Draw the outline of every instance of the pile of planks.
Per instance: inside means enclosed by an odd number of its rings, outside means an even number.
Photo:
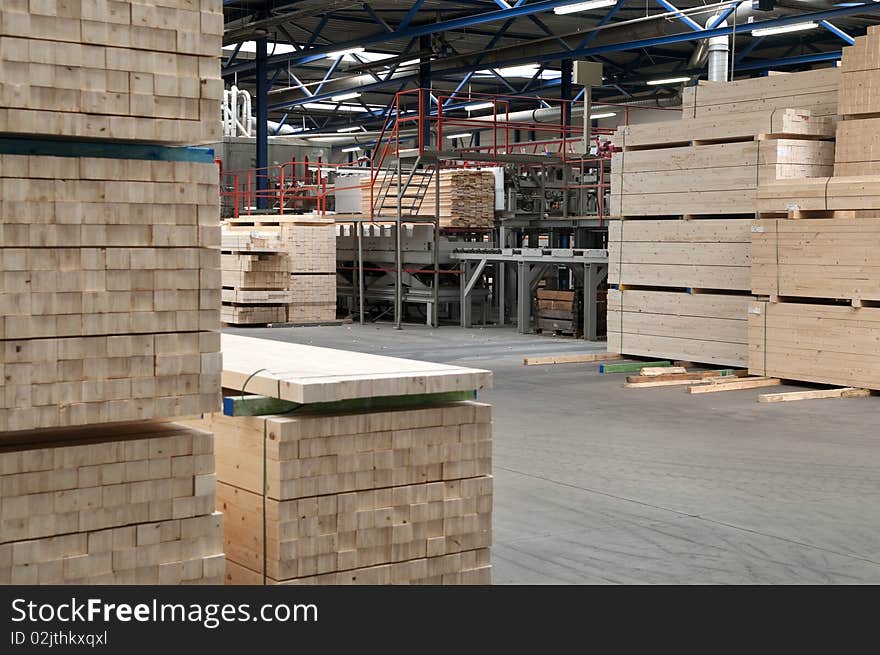
[[[222,516],[214,511],[216,480],[214,473],[213,436],[209,433],[170,423],[147,422],[139,423],[5,434],[0,445],[0,584],[223,584]]]
[[[214,143],[222,139],[220,117],[223,83],[219,76],[218,46],[224,30],[221,0],[106,1],[102,0],[78,0],[74,2],[35,2],[31,0],[4,0],[0,9],[0,65],[3,71],[0,87],[0,132],[25,135],[36,134],[83,138],[104,138],[170,144]]]
[[[440,205],[439,219],[441,227],[492,227],[494,223],[495,189],[495,178],[493,172],[471,169],[441,170],[439,195]],[[406,189],[401,203],[404,215],[433,215],[435,207],[435,176],[431,175],[427,183],[420,184],[417,176]],[[397,197],[397,175],[379,174],[373,189],[373,201],[377,203],[374,215],[378,217],[396,217]],[[370,177],[361,177],[361,213],[370,215]]]
[[[752,290],[762,298],[749,309],[749,371],[757,374],[865,389],[880,389],[880,357],[875,346],[880,338],[880,257],[877,246],[880,241],[880,153],[875,146],[880,142],[879,106],[875,91],[880,85],[880,30],[874,25],[851,46],[843,49],[834,175],[818,179],[762,185],[757,192],[761,216],[752,228]]]
[[[285,311],[283,317],[264,322],[288,322],[297,324],[333,321],[336,317],[336,229],[333,217],[313,214],[299,215],[279,215],[247,217],[228,220],[224,226],[223,238],[224,250],[278,252],[284,255],[284,268],[277,268],[278,261],[274,260],[273,275],[279,274],[278,278],[265,275],[265,289],[285,290]]]
[[[725,84],[702,85],[687,92],[683,120],[623,127],[615,135],[615,144],[623,148],[612,159],[611,208],[617,219],[609,222],[609,284],[617,286],[608,294],[608,339],[611,352],[744,367],[748,359],[748,310],[751,300],[751,224],[757,208],[756,191],[759,185],[782,179],[801,179],[830,174],[834,162],[833,124],[828,103],[836,98],[837,72],[815,71]],[[818,119],[808,110],[794,108],[800,99],[818,112]]]
[[[169,143],[213,141],[219,130],[217,101],[222,90],[216,54],[221,44],[222,18],[220,1],[191,2],[25,2],[10,0],[0,10],[0,137],[0,216],[0,583],[139,584],[218,583],[224,576],[221,517],[214,509],[215,488],[212,434],[158,421],[215,410],[220,405],[220,243],[218,173],[211,153],[203,149],[168,147]],[[153,143],[119,143],[129,139]]]
[[[296,413],[252,416],[209,415],[194,424],[217,434],[218,509],[224,513],[228,584],[381,584],[487,584],[490,580],[488,549],[490,545],[493,480],[491,474],[491,407],[471,400],[454,400],[451,396],[474,396],[474,389],[488,386],[492,375],[485,371],[325,349],[224,335],[224,387],[258,393],[271,391],[283,397],[264,400],[298,408]],[[246,408],[261,397],[229,397]]]
[[[579,336],[582,328],[582,308],[579,302],[579,294],[575,291],[564,291],[544,289],[537,289],[536,298],[538,314],[538,329],[543,332],[553,333],[557,332]]]
[[[221,322],[233,325],[262,325],[287,322],[287,306],[290,302],[288,255],[286,251],[258,244],[262,240],[257,236],[252,241],[239,232],[224,230],[221,237],[222,293]]]

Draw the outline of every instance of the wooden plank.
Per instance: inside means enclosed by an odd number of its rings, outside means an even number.
[[[301,404],[264,396],[226,396],[223,400],[223,414],[227,416],[257,416],[286,413],[296,409],[307,408],[309,412],[335,413],[340,412],[364,412],[385,411],[473,399],[476,393],[472,391],[454,391],[444,393],[364,398],[323,403]]]
[[[723,392],[721,391],[741,390],[781,385],[781,380],[777,378],[759,377],[750,378],[732,381],[726,381],[714,383],[712,379],[707,380],[698,386],[692,386],[687,389],[688,393],[695,394]]]
[[[867,397],[871,395],[870,390],[849,387],[843,388],[820,390],[815,390],[769,394],[763,394],[758,397],[758,402],[767,403],[787,402],[816,399],[839,398],[856,398]]]
[[[542,356],[534,357],[524,357],[523,364],[527,366],[538,365],[577,363],[585,363],[620,359],[620,355],[612,353],[581,353],[583,354]]]
[[[446,392],[490,388],[492,375],[488,371],[359,353],[346,352],[297,344],[276,342],[226,334],[222,337],[223,363],[223,386],[230,389],[275,397],[300,403],[324,402],[360,398]]]
[[[670,366],[671,367],[653,366],[654,365],[640,369],[639,374],[640,376],[651,377],[663,376],[673,374],[684,374],[688,372],[684,367]]]
[[[741,369],[719,369],[714,370],[678,373],[672,373],[650,376],[636,375],[627,377],[627,382],[634,383],[645,383],[655,381],[698,380],[702,380],[707,378],[737,375],[736,376],[746,375],[745,371]]]

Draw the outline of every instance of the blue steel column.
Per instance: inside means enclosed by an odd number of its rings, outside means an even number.
[[[425,112],[420,128],[422,132],[422,142],[426,148],[430,146],[430,121],[423,119],[430,114],[431,108],[431,99],[429,90],[431,86],[430,39],[430,35],[424,35],[419,37],[419,48],[422,53],[420,60],[418,72],[418,85],[421,90],[421,104]],[[437,144],[439,150],[441,144]],[[424,51],[428,51],[427,55]]]
[[[267,58],[267,37],[256,39],[256,161],[255,165],[257,169],[265,169],[268,165],[268,79],[266,62]],[[266,209],[268,205],[267,191],[268,187],[268,181],[265,170],[257,178],[257,209]]]
[[[561,61],[561,71],[560,98],[564,101],[572,99],[572,85],[573,63],[573,59],[565,59]],[[565,129],[571,126],[571,103],[563,103],[562,116],[562,124]],[[564,136],[568,136],[568,130],[564,129]]]

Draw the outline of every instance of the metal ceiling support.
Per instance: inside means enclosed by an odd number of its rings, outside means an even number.
[[[363,4],[363,8],[372,19],[376,23],[381,27],[388,33],[392,33],[395,31],[388,24],[388,23],[377,14],[370,4],[365,2]]]
[[[701,31],[704,27],[684,14],[675,6],[667,0],[655,0],[656,3],[668,11],[673,12],[675,17],[684,24],[694,31]]]
[[[256,147],[255,168],[264,169],[268,167],[268,95],[269,87],[266,63],[267,59],[267,38],[263,37],[256,40],[256,140]],[[257,209],[267,209],[267,200],[268,178],[264,175],[257,175]]]
[[[618,0],[616,4],[612,6],[603,18],[599,22],[595,27],[599,28],[605,25],[614,17],[627,1],[628,0]],[[576,49],[584,49],[600,32],[595,30],[586,35],[582,41],[577,45]]]
[[[772,70],[780,67],[834,61],[839,60],[842,55],[841,51],[830,52],[797,56],[779,59],[759,60],[737,65],[737,70]]]
[[[819,25],[831,33],[839,37],[849,45],[855,44],[855,39],[851,36],[842,30],[826,20],[819,21]]]
[[[572,83],[573,63],[573,59],[563,59],[561,62],[560,97],[563,100],[572,100]],[[562,107],[562,114],[563,138],[568,136],[567,130],[571,125],[571,103],[565,103]]]
[[[410,26],[406,18],[393,33],[384,32],[346,42],[342,42],[330,47],[312,47],[308,44],[309,49],[305,52],[288,53],[271,57],[267,63],[270,67],[289,63],[300,64],[325,58],[328,52],[356,47],[363,47],[386,42],[390,39],[403,38],[438,33],[513,18],[550,11],[557,7],[572,3],[572,0],[543,0],[529,5],[515,5],[508,9],[501,9],[443,21],[425,23],[414,27]],[[254,70],[253,62],[242,62],[222,71],[226,75]],[[325,13],[323,21],[314,32],[319,33],[331,15]],[[422,1],[416,1],[408,14],[421,7]]]
[[[408,27],[415,16],[421,8],[425,0],[416,0],[405,16],[404,18],[398,26],[396,32],[402,32]]]

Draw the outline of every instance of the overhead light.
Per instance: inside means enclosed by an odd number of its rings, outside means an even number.
[[[470,112],[485,109],[494,108],[495,106],[494,102],[484,102],[482,103],[475,103],[463,106],[463,108]]]
[[[338,102],[351,99],[357,98],[361,96],[361,93],[357,92],[350,92],[346,93],[340,94],[331,97],[331,101]]]
[[[814,22],[804,22],[794,24],[756,29],[751,32],[752,36],[756,36],[756,37],[773,35],[808,30],[818,28],[818,23]]]
[[[354,152],[359,151],[362,149],[358,146],[353,146],[351,147],[343,148],[342,147],[341,152]]]
[[[606,112],[604,113],[590,114],[590,119],[596,119],[609,118],[617,115],[616,112]]]
[[[579,12],[606,7],[617,4],[617,0],[589,0],[585,2],[581,2],[557,7],[553,10],[555,14],[560,15]]]
[[[360,131],[362,127],[358,126],[352,126],[343,128],[336,129],[338,133],[343,133]]]
[[[327,53],[325,57],[334,59],[348,55],[360,53],[365,51],[365,47],[355,47],[353,48]]]
[[[689,77],[675,77],[671,78],[665,78],[650,80],[645,83],[648,85],[661,85],[683,83],[688,82],[692,79]]]
[[[447,135],[446,138],[448,139],[471,138],[472,134],[469,132],[467,133],[460,133]]]

